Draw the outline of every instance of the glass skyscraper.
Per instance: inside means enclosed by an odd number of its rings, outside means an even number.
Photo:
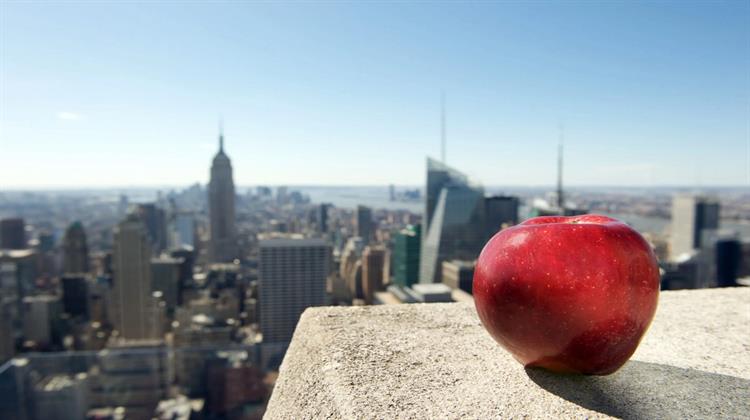
[[[411,225],[401,231],[395,236],[392,257],[393,273],[394,271],[393,283],[403,287],[410,287],[419,280],[419,268],[421,237],[421,225],[412,226]]]
[[[443,261],[451,259],[472,260],[476,258],[484,245],[485,233],[485,216],[484,189],[479,185],[470,182],[467,176],[441,162],[428,158],[427,165],[426,203],[420,264],[419,283],[432,283],[440,280],[440,266]]]

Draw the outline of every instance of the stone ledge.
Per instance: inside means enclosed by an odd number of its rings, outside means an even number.
[[[744,418],[750,411],[750,288],[663,292],[654,322],[634,357],[617,373],[604,377],[589,377],[558,375],[539,370],[525,369],[496,344],[480,324],[471,303],[425,304],[309,309],[303,314],[280,370],[280,376],[266,412],[266,419],[307,418],[492,418],[524,417],[569,418],[573,417],[674,418]]]

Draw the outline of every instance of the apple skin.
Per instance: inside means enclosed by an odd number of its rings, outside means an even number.
[[[624,223],[610,217],[589,214],[569,217],[560,216],[538,217],[499,232],[486,244],[477,261],[473,282],[473,293],[479,318],[492,337],[524,366],[544,368],[555,372],[605,375],[615,372],[632,356],[653,318],[657,307],[660,279],[656,256],[642,236]]]

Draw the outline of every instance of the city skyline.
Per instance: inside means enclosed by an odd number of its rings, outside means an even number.
[[[478,4],[471,7],[419,5],[287,5],[253,4],[169,5],[3,3],[1,24],[0,171],[4,189],[184,185],[208,182],[204,164],[214,150],[218,115],[225,116],[227,145],[233,151],[236,185],[422,185],[424,157],[441,155],[441,91],[446,95],[447,164],[460,168],[484,185],[532,186],[555,185],[559,123],[565,126],[565,182],[566,186],[714,186],[746,186],[750,184],[750,129],[747,118],[750,62],[747,21],[750,7],[743,3],[673,5],[619,4]]]

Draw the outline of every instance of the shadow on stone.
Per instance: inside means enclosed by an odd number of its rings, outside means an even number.
[[[544,389],[578,405],[607,415],[628,419],[657,418],[745,418],[750,412],[750,380],[731,376],[675,367],[667,365],[635,361],[629,361],[620,371],[608,376],[587,376],[555,374],[541,369],[533,368],[526,369],[529,378]]]

